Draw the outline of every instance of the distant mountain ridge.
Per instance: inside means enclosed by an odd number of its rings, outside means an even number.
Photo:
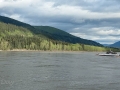
[[[113,44],[109,45],[109,47],[111,47],[120,48],[120,41],[117,42],[116,42]]]
[[[55,40],[66,42],[71,43],[79,43],[89,45],[100,46],[104,46],[102,45],[101,44],[94,41],[90,40],[83,39],[72,35],[66,32],[56,28],[48,26],[34,26],[21,22],[20,21],[9,18],[8,17],[0,16],[0,22],[3,22],[9,24],[7,23],[11,24],[25,28],[26,28],[32,32],[33,34],[38,35],[49,38]]]

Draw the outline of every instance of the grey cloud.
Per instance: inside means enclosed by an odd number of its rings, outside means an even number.
[[[84,9],[89,10],[95,12],[113,12],[120,11],[120,4],[119,6],[120,0],[78,0],[80,1],[72,0],[63,0],[65,1],[57,0],[45,0],[47,1],[51,1],[56,3],[53,5],[57,6],[65,4],[67,5],[76,6],[80,6]]]
[[[113,12],[115,13],[119,12],[120,14],[120,8],[119,6],[120,0],[80,0],[76,1],[78,0],[40,0],[42,1],[36,0],[31,0],[32,2],[28,4],[28,3],[22,6],[23,3],[18,4],[18,6],[14,6],[14,4],[12,7],[8,5],[3,5],[3,7],[0,7],[0,14],[2,15],[9,16],[13,18],[24,22],[33,25],[43,25],[52,26],[66,31],[70,33],[81,33],[85,34],[87,39],[91,39],[88,37],[96,37],[100,39],[98,41],[97,39],[94,41],[101,42],[112,43],[116,41],[111,39],[114,37],[120,38],[118,37],[120,36],[113,33],[113,35],[109,34],[109,36],[113,36],[109,38],[104,35],[101,34],[101,35],[97,33],[98,32],[92,29],[96,28],[100,28],[101,31],[103,27],[109,27],[109,29],[116,30],[120,29],[120,18],[118,17],[111,17],[107,18],[107,13],[106,16],[101,18],[99,14],[104,13],[111,12],[112,14]],[[78,9],[78,13],[77,10],[73,15],[72,11],[63,11],[63,13],[61,10],[64,10],[65,7],[59,10],[58,10],[62,5],[66,5],[70,7],[77,6],[77,7],[73,9],[73,10],[77,8]],[[48,7],[49,5],[44,6],[40,3],[44,2],[43,3],[51,2],[54,4],[50,6],[51,7]],[[96,14],[93,16],[88,14],[94,13],[96,12],[98,16],[95,16]],[[83,15],[79,10],[78,8],[82,9],[80,10],[86,10],[85,12],[83,11]],[[105,40],[101,39],[101,37],[105,37],[107,39]],[[18,0],[12,0],[14,2],[20,1]],[[85,16],[84,19],[81,15]],[[26,1],[22,0],[24,1],[22,2],[28,2]],[[95,36],[98,35],[99,37]],[[11,1],[10,0],[6,0],[9,1]],[[80,36],[81,38],[83,37],[81,36]],[[106,40],[109,39],[108,41]],[[61,11],[62,13],[61,15]],[[109,13],[108,14],[109,17]],[[29,0],[28,1],[29,3]],[[89,17],[90,16],[92,17]],[[95,17],[97,18],[94,18]]]

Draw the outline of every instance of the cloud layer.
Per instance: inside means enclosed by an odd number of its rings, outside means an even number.
[[[46,25],[55,27],[66,31],[72,34],[82,38],[89,39],[96,41],[100,43],[105,43],[105,44],[109,43],[113,43],[120,40],[120,4],[119,6],[120,1],[118,0],[78,0],[80,1],[74,0],[30,0],[0,0],[0,15],[8,16],[9,17],[28,23],[32,25]]]

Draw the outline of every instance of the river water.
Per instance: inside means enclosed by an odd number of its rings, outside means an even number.
[[[0,90],[120,90],[120,57],[114,57],[98,56],[97,57],[96,52],[39,52],[35,51],[27,52],[14,52],[16,51],[9,52],[11,51],[6,52],[2,51],[1,53],[0,51]]]

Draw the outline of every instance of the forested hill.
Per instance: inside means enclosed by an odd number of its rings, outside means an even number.
[[[37,30],[38,31],[49,38],[52,39],[56,40],[61,41],[72,43],[75,43],[73,44],[78,43],[89,45],[100,46],[102,46],[102,45],[98,43],[91,40],[88,40],[77,37],[70,34],[66,32],[56,28],[48,26],[34,26]]]
[[[78,47],[73,45],[74,44],[78,45],[77,44],[77,42],[80,46],[77,50],[81,48],[82,46],[82,49],[85,49],[84,45],[101,46],[103,46],[102,45],[98,43],[93,41],[80,38],[72,35],[66,32],[56,28],[48,26],[32,26],[28,24],[6,17],[2,16],[0,16],[0,49],[37,49],[42,50],[42,49],[46,50],[51,49],[55,49],[55,46],[58,51],[58,47],[61,50],[67,49],[72,50],[76,49],[72,47]]]
[[[72,43],[80,43],[90,45],[98,46],[102,46],[102,45],[98,43],[93,41],[80,38],[72,35],[66,32],[56,28],[48,26],[32,26],[28,24],[15,20],[7,17],[1,16],[0,17],[0,22],[2,22],[12,24],[18,26],[22,26],[20,27],[26,28],[32,32],[33,33],[38,35],[38,34],[42,36],[43,35],[51,39],[56,40],[67,42]]]

